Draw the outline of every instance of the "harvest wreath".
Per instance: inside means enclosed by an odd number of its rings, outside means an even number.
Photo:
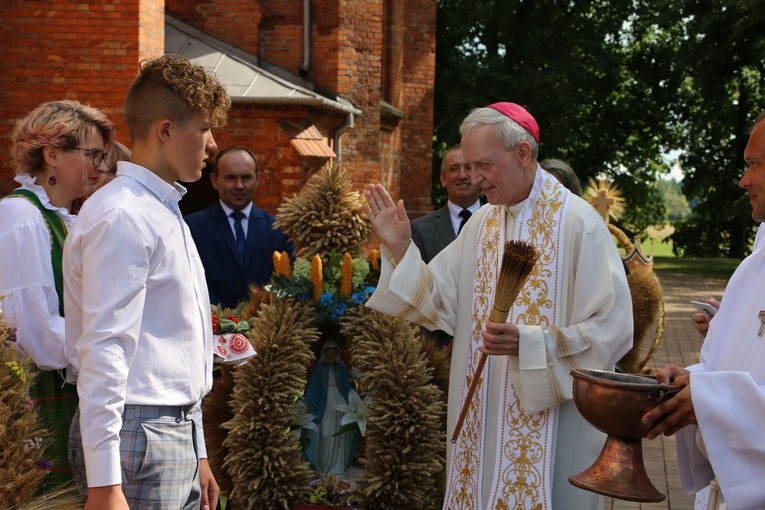
[[[0,421],[3,425],[0,429],[0,500],[0,507],[21,510],[70,510],[82,508],[82,501],[74,486],[65,486],[48,493],[34,497],[51,463],[44,456],[48,434],[41,424],[29,392],[38,372],[31,359],[15,347],[15,331],[6,322],[2,312],[2,297],[0,297]]]
[[[368,400],[364,416],[357,416],[358,427],[365,426],[366,433],[355,457],[362,475],[345,486],[333,503],[360,509],[387,508],[440,508],[443,488],[432,481],[443,479],[445,452],[445,391],[448,378],[448,355],[430,338],[422,338],[419,328],[362,306],[377,281],[379,253],[365,253],[371,230],[362,209],[360,195],[353,191],[349,173],[332,166],[313,175],[301,192],[285,201],[278,211],[275,225],[295,241],[297,261],[293,264],[285,254],[274,254],[275,273],[270,286],[251,289],[251,297],[240,313],[251,325],[247,335],[257,354],[240,365],[221,365],[221,375],[204,401],[205,427],[210,463],[223,492],[236,510],[263,508],[301,509],[325,489],[328,478],[313,470],[305,456],[296,427],[306,417],[297,410],[312,366],[316,363],[319,345],[329,336],[340,342],[343,361],[361,374],[355,389]]]

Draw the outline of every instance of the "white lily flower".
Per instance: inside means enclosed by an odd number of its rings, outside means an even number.
[[[318,432],[318,426],[315,422],[316,418],[312,413],[308,412],[308,408],[301,399],[296,404],[296,412],[295,416],[290,424],[290,429],[295,430],[306,429]]]
[[[335,405],[335,409],[344,413],[341,419],[341,426],[344,426],[355,423],[357,425],[362,436],[365,436],[368,414],[367,405],[370,400],[368,395],[362,400],[356,391],[351,389],[348,396],[348,404],[339,404]]]

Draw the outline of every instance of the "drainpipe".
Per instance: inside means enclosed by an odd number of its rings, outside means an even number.
[[[299,71],[299,75],[304,78],[308,76],[311,70],[312,60],[311,32],[312,26],[312,11],[311,0],[303,0],[303,31],[302,38],[303,54],[302,63]]]
[[[347,131],[354,127],[354,113],[348,113],[345,122],[340,126],[333,131],[333,148],[336,155],[336,164],[340,164],[342,157],[342,151],[341,136]]]

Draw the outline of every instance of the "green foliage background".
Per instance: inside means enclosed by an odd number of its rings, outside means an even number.
[[[459,139],[458,125],[470,109],[497,101],[512,101],[525,105],[538,120],[541,130],[540,158],[558,157],[569,162],[585,184],[589,177],[606,176],[623,189],[628,207],[619,226],[629,234],[641,233],[648,226],[663,223],[668,216],[657,178],[670,172],[666,155],[678,151],[684,174],[682,191],[696,206],[689,218],[678,223],[673,242],[685,254],[740,257],[746,252],[753,229],[748,200],[736,184],[742,170],[748,127],[765,104],[764,76],[765,62],[765,34],[761,29],[765,4],[761,1],[639,0],[599,0],[584,2],[545,0],[438,0],[435,149],[436,157]],[[437,193],[434,200],[439,203],[445,198]],[[435,157],[435,174],[441,158]]]

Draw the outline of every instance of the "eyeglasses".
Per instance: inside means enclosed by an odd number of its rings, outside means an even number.
[[[104,150],[89,148],[71,147],[65,150],[79,150],[87,153],[91,156],[94,167],[98,167],[102,164],[106,157],[106,153]]]

